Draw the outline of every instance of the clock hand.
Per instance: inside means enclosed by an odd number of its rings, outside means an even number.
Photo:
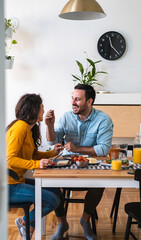
[[[119,55],[119,52],[113,47],[112,42],[110,37],[109,36],[109,40],[111,48],[113,48],[118,55]]]
[[[112,42],[110,36],[109,39],[110,45],[112,48]]]
[[[118,51],[112,46],[111,46],[115,51],[118,55],[120,55]]]

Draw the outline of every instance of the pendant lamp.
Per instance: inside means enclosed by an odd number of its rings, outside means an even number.
[[[106,15],[101,7],[96,1],[97,0],[70,0],[64,7],[59,15],[59,17],[66,19],[75,20],[86,20],[99,19],[105,17]]]

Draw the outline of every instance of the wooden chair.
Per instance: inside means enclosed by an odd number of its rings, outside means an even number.
[[[76,188],[63,188],[64,203],[65,215],[66,217],[69,203],[84,203],[84,199],[74,198],[70,198],[71,191],[86,191],[89,189],[87,188],[82,188],[84,189]],[[96,235],[96,226],[95,219],[98,219],[98,217],[96,209],[95,210],[94,214],[91,215],[91,220],[93,231]]]
[[[110,215],[110,217],[111,219],[114,213],[114,218],[112,232],[115,233],[116,228],[116,224],[117,220],[118,212],[119,207],[120,199],[122,188],[117,188],[116,190],[114,199]],[[128,145],[128,150],[132,150],[133,153],[133,145]]]
[[[30,206],[34,203],[32,202],[25,203],[23,198],[23,203],[13,203],[9,202],[9,208],[23,208],[25,216],[25,220],[26,234],[26,240],[30,240],[29,224],[29,212]],[[12,177],[13,179],[18,180],[19,180],[19,178],[17,174],[17,173],[10,169],[8,169],[8,175]]]
[[[139,186],[140,198],[140,202],[132,202],[125,204],[125,211],[128,215],[128,219],[127,222],[125,235],[124,240],[128,240],[130,235],[131,235],[134,240],[138,240],[137,239],[133,233],[131,231],[131,224],[138,224],[138,228],[141,228],[141,169],[137,169],[135,172],[135,175],[134,179],[138,181],[139,181]],[[135,219],[135,221],[132,221],[132,219]]]

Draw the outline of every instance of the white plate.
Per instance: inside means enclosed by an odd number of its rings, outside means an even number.
[[[100,161],[102,160],[98,160],[94,163],[90,163],[89,161],[89,165],[96,165],[102,162]]]
[[[129,161],[129,165],[127,166],[124,165],[120,166],[124,169],[127,169],[133,165],[133,162],[131,161]],[[112,164],[110,164],[102,162],[104,160],[101,160],[100,165],[104,166],[108,166],[112,167]]]

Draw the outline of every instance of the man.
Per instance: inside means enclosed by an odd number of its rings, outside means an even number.
[[[73,111],[66,112],[60,119],[54,130],[55,117],[53,109],[47,112],[45,121],[47,126],[47,139],[50,144],[54,144],[57,142],[61,142],[64,137],[64,154],[70,154],[74,153],[83,155],[100,156],[105,156],[109,153],[112,140],[113,130],[113,125],[112,121],[108,115],[101,111],[97,110],[92,107],[95,99],[95,91],[92,86],[87,85],[83,84],[78,84],[74,89],[72,97],[72,107]],[[89,240],[95,240],[96,238],[91,228],[89,220],[91,215],[100,201],[104,190],[103,188],[92,188],[88,190],[85,199],[84,210],[80,222],[84,230],[84,236]],[[67,228],[68,227],[64,227],[66,220],[60,221],[59,217],[59,224],[58,228],[60,227],[62,233],[64,233]],[[57,238],[57,234],[59,233],[59,228],[58,231],[52,238],[52,240],[60,240],[61,238]]]

